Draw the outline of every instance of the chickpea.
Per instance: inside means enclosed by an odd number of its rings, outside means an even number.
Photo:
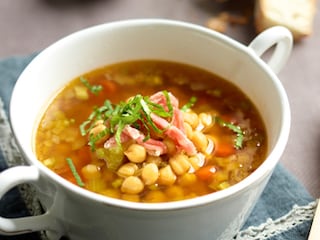
[[[98,134],[106,129],[106,127],[103,123],[102,121],[102,123],[99,121],[98,120],[94,127],[90,130],[89,134],[91,135],[92,133],[94,136],[98,135]]]
[[[134,163],[130,163],[132,162],[128,163],[127,163],[123,165],[119,168],[117,172],[118,176],[125,178],[131,176],[133,176],[138,169],[138,166]]]
[[[171,185],[175,182],[177,177],[176,176],[172,170],[173,169],[169,166],[171,165],[167,165],[159,170],[159,174],[158,183],[164,185]]]
[[[140,178],[135,176],[130,176],[126,178],[125,178],[121,186],[121,191],[124,193],[132,194],[136,194],[140,193],[144,189],[144,185]]]
[[[199,169],[199,168],[203,166],[204,162],[204,157],[199,157],[202,155],[198,156],[200,155],[195,155],[197,156],[192,156],[188,158],[189,163],[190,163],[192,168],[194,168],[191,170],[195,171]]]
[[[97,166],[93,164],[89,164],[85,166],[81,169],[81,172],[84,178],[88,180],[96,179],[101,177],[101,173],[98,167],[99,166]]]
[[[176,151],[176,144],[173,142],[174,141],[168,138],[165,138],[163,141],[164,144],[166,145],[168,154],[170,154],[170,155],[175,153]]]
[[[192,139],[192,141],[199,151],[204,152],[206,151],[208,143],[208,139],[207,139],[206,135],[201,132],[197,131],[194,131],[193,135],[191,141]]]
[[[210,137],[207,138],[208,142],[207,146],[204,152],[207,156],[208,155],[212,154],[215,148],[215,144],[212,138]]]
[[[159,175],[159,170],[156,164],[154,163],[148,163],[147,165],[143,167],[141,174],[141,177],[143,181],[146,185],[151,185],[155,183],[158,179]]]
[[[175,155],[169,159],[169,163],[175,174],[180,175],[184,174],[185,173],[190,169],[191,165],[188,160],[188,156],[183,154],[177,154]]]
[[[159,167],[162,162],[162,158],[160,156],[156,156],[148,155],[146,161],[148,163],[153,163],[157,165]]]
[[[199,122],[198,115],[196,113],[189,111],[191,112],[183,112],[184,121],[191,125],[192,128],[194,129],[198,126]]]
[[[213,118],[212,120],[212,115],[207,113],[200,113],[199,115],[199,119],[202,124],[206,130],[207,129],[210,128],[214,123]]]
[[[96,136],[102,132],[106,130],[107,127],[104,125],[103,120],[98,120],[95,124],[95,126],[91,129],[89,133],[90,135],[93,134],[93,136]],[[100,143],[104,141],[110,137],[110,136],[107,132],[106,135],[105,135],[98,140],[97,143]]]
[[[146,160],[147,153],[145,148],[143,146],[133,143],[135,144],[131,144],[124,153],[130,161],[136,163],[140,163]]]
[[[186,135],[189,139],[192,139],[193,134],[193,130],[191,125],[189,123],[185,122],[184,123],[184,127]]]

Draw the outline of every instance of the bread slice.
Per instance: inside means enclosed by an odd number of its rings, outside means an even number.
[[[260,32],[272,26],[281,25],[288,28],[292,33],[295,40],[299,40],[303,38],[312,34],[313,28],[313,21],[316,11],[316,0],[256,0],[254,13],[255,17],[255,26],[257,31]]]

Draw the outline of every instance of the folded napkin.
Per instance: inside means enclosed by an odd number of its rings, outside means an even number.
[[[244,226],[233,240],[306,240],[309,232],[316,205],[316,201],[310,195],[302,185],[280,164],[278,164],[267,186]],[[14,57],[0,60],[0,172],[9,167],[26,164],[18,151],[15,141],[10,130],[8,117],[9,101],[13,87],[19,75],[27,65],[37,54],[28,56]],[[3,197],[0,201],[0,216],[13,217],[41,214],[41,205],[38,201],[34,190],[31,185],[24,184],[12,190]],[[42,240],[47,239],[44,233],[34,233],[18,236],[4,236],[0,235],[0,240],[16,240],[20,239],[29,240]],[[32,89],[27,90],[32,92]]]

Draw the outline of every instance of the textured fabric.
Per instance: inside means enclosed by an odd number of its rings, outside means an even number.
[[[300,183],[280,164],[278,164],[266,188],[242,230],[235,238],[237,240],[263,239],[274,240],[306,240],[307,238],[316,205],[315,201]],[[21,164],[15,144],[10,139],[10,133],[8,116],[9,102],[10,96],[15,82],[19,75],[26,66],[33,58],[36,54],[23,57],[16,57],[0,60],[0,112],[0,140],[2,136],[0,143],[0,172],[16,164]],[[37,201],[30,201],[30,198],[35,198],[34,192],[29,187],[14,189],[7,193],[0,201],[0,215],[7,217],[25,216],[39,211],[39,206]],[[8,237],[0,235],[0,240],[9,239],[28,239],[35,240],[44,239],[43,235],[35,233],[21,236],[14,236]],[[12,148],[12,151],[8,151],[8,147]]]

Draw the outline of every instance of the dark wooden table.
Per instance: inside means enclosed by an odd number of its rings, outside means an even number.
[[[250,3],[254,0],[234,0],[229,3],[218,3],[214,0],[27,0],[0,0],[0,58],[5,58],[14,55],[26,55],[40,50],[62,37],[78,30],[94,25],[117,20],[136,18],[165,18],[185,21],[202,25],[206,23],[209,18],[221,12],[226,10],[242,14],[243,3]],[[292,112],[292,123],[290,139],[281,161],[306,187],[314,197],[320,197],[320,32],[320,17],[317,13],[314,24],[314,34],[301,42],[295,44],[290,60],[279,76],[288,94]],[[244,44],[248,44],[256,34],[251,20],[247,25],[230,25],[225,34],[239,41]]]

